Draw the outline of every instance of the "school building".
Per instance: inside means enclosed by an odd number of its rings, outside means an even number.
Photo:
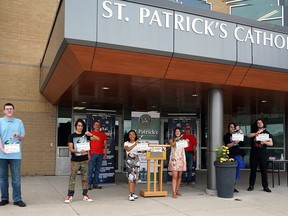
[[[107,114],[115,117],[115,172],[124,172],[123,134],[125,130],[131,128],[131,115],[132,111],[160,113],[159,143],[165,143],[169,139],[168,130],[168,119],[187,118],[195,118],[198,144],[197,149],[197,170],[212,170],[215,157],[213,149],[223,143],[222,138],[230,121],[239,124],[246,135],[250,132],[251,124],[259,117],[263,118],[274,138],[274,146],[269,148],[269,155],[277,158],[288,153],[286,137],[287,132],[288,50],[288,1],[264,0],[223,1],[211,0],[86,0],[82,1],[76,0],[14,0],[10,1],[0,0],[0,80],[1,104],[9,102],[14,104],[16,109],[15,115],[24,121],[26,132],[26,139],[23,146],[22,175],[66,175],[69,159],[66,138],[73,130],[73,123],[78,118],[86,119],[87,114]],[[243,148],[248,167],[250,146],[248,141]]]

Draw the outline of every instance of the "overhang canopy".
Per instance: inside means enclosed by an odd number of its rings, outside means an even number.
[[[151,1],[145,0],[140,1],[94,0],[84,1],[70,0],[64,1],[60,6],[41,67],[40,91],[52,104],[77,105],[89,101],[91,106],[99,106],[109,108],[122,109],[128,106],[132,109],[151,110],[154,105],[160,107],[168,112],[180,107],[185,103],[185,107],[201,107],[201,102],[190,97],[214,86],[230,89],[234,87],[244,87],[269,90],[288,91],[288,29],[276,26],[242,19],[227,15],[174,4],[167,1],[157,1],[152,5]],[[109,87],[109,91],[103,91],[102,87]]]

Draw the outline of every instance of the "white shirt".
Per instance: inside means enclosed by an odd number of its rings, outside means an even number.
[[[128,156],[128,153],[138,154],[138,151],[137,144],[134,148],[129,151],[126,151],[126,152]],[[125,146],[130,147],[136,143],[134,142],[132,143],[128,141],[127,140],[124,144],[124,148]]]

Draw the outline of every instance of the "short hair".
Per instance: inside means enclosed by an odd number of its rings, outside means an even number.
[[[7,103],[5,104],[4,104],[3,108],[4,110],[6,106],[12,106],[13,108],[14,109],[15,109],[14,105],[11,103]]]
[[[82,119],[77,119],[74,125],[76,130],[78,123],[82,123],[84,129],[85,123]]]

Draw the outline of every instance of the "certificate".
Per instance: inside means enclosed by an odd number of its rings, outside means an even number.
[[[14,143],[10,144],[4,144],[4,148],[7,153],[16,153],[20,152],[20,144],[18,143]]]
[[[176,148],[181,149],[179,148],[184,148],[188,147],[188,143],[187,140],[183,139],[182,140],[176,141]]]
[[[256,137],[256,141],[268,141],[269,139],[269,134],[265,133],[260,133],[262,134],[258,134]]]
[[[137,145],[137,150],[140,151],[147,151],[149,149],[148,144],[147,142],[139,142]]]
[[[244,135],[240,133],[236,133],[232,134],[232,141],[244,141]]]
[[[88,151],[90,150],[90,142],[84,142],[82,143],[77,143],[76,146],[76,150],[79,151],[83,151],[81,150]]]

